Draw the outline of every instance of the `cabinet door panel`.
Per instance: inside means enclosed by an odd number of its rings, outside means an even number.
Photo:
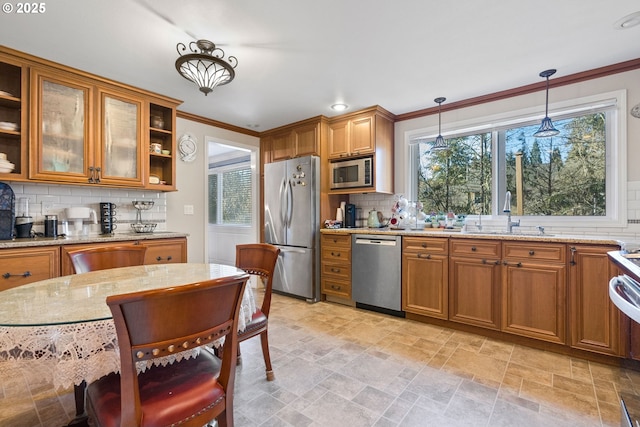
[[[350,138],[350,151],[352,155],[360,155],[374,152],[374,134],[373,136],[374,129],[373,116],[364,117],[355,119],[351,121]]]
[[[271,143],[272,145],[272,160],[275,161],[291,158],[293,150],[292,143],[291,131],[286,131],[286,132],[278,134],[273,135]]]
[[[133,100],[102,92],[101,97],[101,137],[100,154],[101,180],[109,182],[138,183],[142,184],[141,161],[141,151],[142,143],[141,122],[142,102]]]
[[[93,160],[89,147],[91,136],[90,122],[92,101],[92,85],[60,75],[55,75],[33,70],[32,75],[31,146],[31,162],[30,177],[60,181],[79,182],[87,182],[90,175],[88,168]]]
[[[505,265],[503,269],[503,298],[502,331],[558,343],[565,344],[566,310],[566,267],[562,265],[539,266],[535,265]]]
[[[309,155],[315,155],[319,154],[318,143],[319,138],[318,133],[318,125],[314,123],[315,124],[300,127],[293,130],[293,136],[295,143],[295,151],[294,156],[299,157]]]
[[[176,239],[145,240],[140,243],[148,248],[145,254],[145,264],[155,264],[178,263],[182,263],[187,262],[187,242],[185,238],[180,238]]]
[[[621,340],[621,320],[620,312],[610,300],[608,293],[608,282],[610,278],[617,275],[617,269],[609,260],[606,252],[619,249],[615,247],[604,247],[572,246],[570,249],[572,262],[570,267],[569,312],[571,339],[571,346],[607,354],[622,355]]]
[[[0,291],[30,283],[59,276],[60,256],[60,251],[58,246],[44,247],[16,249],[9,249],[0,251]]]
[[[449,320],[495,329],[500,329],[500,265],[493,262],[485,262],[480,259],[473,259],[451,258],[450,262],[449,301]]]
[[[419,254],[408,254],[403,256],[402,280],[403,284],[403,310],[413,313],[447,320],[448,312],[448,261],[446,256],[435,256],[423,257]]]
[[[348,128],[349,124],[348,120],[328,124],[328,156],[330,159],[344,157],[349,155],[349,147],[348,143],[349,133]]]

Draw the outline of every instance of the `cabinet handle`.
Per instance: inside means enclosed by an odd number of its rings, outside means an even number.
[[[3,278],[7,279],[11,277],[30,277],[31,275],[30,271],[27,271],[21,274],[14,274],[7,272],[2,275]]]
[[[88,179],[88,182],[91,183],[95,183],[95,169],[93,166],[89,166],[88,170],[89,168],[90,175]]]
[[[334,253],[336,252],[331,252],[331,255],[335,257],[339,257],[340,256],[340,252]]]
[[[159,257],[156,257],[157,262],[158,261],[162,261],[162,257],[161,256],[157,256]],[[169,256],[165,259],[168,261],[172,260],[172,256]]]
[[[477,249],[475,246],[472,246],[471,249],[471,251],[475,252]]]
[[[570,247],[571,255],[570,261],[570,265],[576,265],[575,255],[577,251],[576,247],[575,246],[571,246],[573,247]]]
[[[522,263],[520,262],[513,264],[509,264],[509,262],[504,260],[503,265],[507,266],[511,265],[512,266],[521,267],[522,265]]]
[[[535,255],[535,251],[534,250],[530,250],[529,253],[530,257],[531,256]]]
[[[336,290],[340,290],[341,288],[341,286],[337,285],[333,285],[332,283],[331,288],[331,289]]]
[[[99,167],[97,167],[95,168],[96,172],[96,178],[95,182],[98,183],[100,183],[101,177],[101,168]]]
[[[421,245],[421,247],[426,248],[427,248],[427,245],[424,241]]]
[[[419,258],[431,259],[431,254],[426,254],[426,256],[420,253],[418,253],[417,256]]]
[[[336,273],[340,273],[341,271],[341,269],[339,268],[331,268],[331,272]]]

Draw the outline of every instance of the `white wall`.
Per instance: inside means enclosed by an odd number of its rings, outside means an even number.
[[[207,181],[207,156],[206,137],[232,141],[251,146],[259,147],[259,138],[207,125],[189,120],[178,118],[176,125],[176,135],[178,139],[186,133],[195,136],[197,140],[197,152],[196,159],[192,162],[188,163],[181,161],[179,155],[176,163],[177,185],[177,192],[167,193],[167,212],[166,221],[167,230],[188,233],[188,262],[207,262],[206,250],[208,238],[207,207],[206,203]],[[184,215],[184,205],[193,205],[193,215]]]

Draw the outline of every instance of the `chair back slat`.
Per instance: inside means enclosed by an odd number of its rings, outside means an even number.
[[[236,266],[250,274],[257,275],[263,278],[265,286],[265,295],[261,310],[267,317],[269,313],[273,281],[273,275],[280,251],[280,249],[273,245],[262,243],[257,243],[253,244],[244,244],[236,246]]]

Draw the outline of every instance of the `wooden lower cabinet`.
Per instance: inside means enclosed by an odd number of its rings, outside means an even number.
[[[140,241],[140,244],[146,246],[147,250],[145,254],[145,265],[155,264],[178,263],[187,262],[187,243],[186,238],[176,238],[174,239],[168,239],[148,240]]]
[[[60,270],[60,253],[59,246],[45,246],[41,247],[6,249],[0,250],[0,291],[37,281],[43,280],[59,276]]]
[[[99,246],[101,247],[116,246],[130,244],[138,244],[147,246],[147,251],[145,255],[145,264],[179,263],[183,262],[187,262],[187,243],[186,238],[176,238],[172,239],[155,239],[111,242],[107,243],[95,243],[64,245],[61,246],[61,275],[69,275],[75,273],[69,257],[68,252],[83,248]]]
[[[569,310],[570,340],[569,344],[573,347],[593,351],[604,354],[624,356],[624,331],[622,331],[622,314],[610,300],[608,293],[608,283],[610,279],[618,274],[617,269],[607,256],[608,251],[620,250],[617,246],[569,245]]]
[[[323,233],[321,237],[321,292],[326,295],[330,295],[350,299],[352,295],[351,290],[351,234],[331,234]]]
[[[423,238],[403,237],[402,266],[402,309],[407,312],[442,319],[448,319],[448,242],[446,238]]]
[[[449,274],[449,320],[496,330],[500,330],[501,298],[501,247],[500,242],[495,241],[463,239],[458,240],[452,239],[450,243]]]
[[[501,322],[503,331],[537,339],[562,344],[566,344],[566,299],[567,273],[565,251],[565,245],[548,243],[542,244],[528,242],[518,243],[506,241],[503,245],[502,288],[502,317]]]

